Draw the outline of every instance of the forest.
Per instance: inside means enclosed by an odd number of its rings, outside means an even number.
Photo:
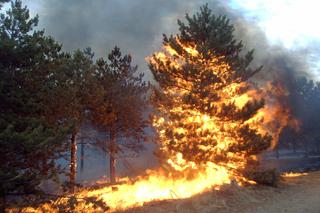
[[[163,49],[146,58],[153,80],[147,79],[142,71],[132,62],[134,55],[123,53],[117,45],[105,55],[96,55],[90,47],[69,52],[63,50],[63,45],[45,32],[37,28],[40,16],[31,17],[28,7],[19,0],[0,0],[1,13],[0,20],[0,212],[32,206],[36,208],[46,203],[53,203],[48,211],[75,212],[79,207],[86,211],[94,211],[85,208],[98,209],[103,212],[120,205],[98,195],[77,196],[84,190],[91,191],[77,181],[77,168],[80,161],[76,155],[80,144],[79,136],[88,126],[100,134],[90,139],[90,143],[107,154],[109,166],[109,182],[103,186],[119,193],[130,190],[121,185],[125,180],[117,177],[116,164],[119,156],[130,155],[139,156],[147,143],[156,143],[154,154],[161,166],[159,170],[147,173],[147,179],[139,177],[128,185],[132,185],[144,181],[152,182],[152,176],[165,181],[171,180],[190,188],[189,179],[199,180],[198,174],[203,174],[207,177],[227,175],[206,184],[211,187],[232,182],[265,184],[273,185],[277,178],[274,170],[261,170],[255,156],[266,152],[274,152],[281,159],[281,150],[289,150],[293,153],[304,152],[304,158],[320,155],[320,113],[320,83],[305,76],[294,76],[284,79],[280,78],[267,82],[262,82],[254,76],[268,71],[263,66],[255,67],[251,63],[254,59],[254,50],[248,50],[241,41],[234,38],[234,26],[226,16],[213,14],[206,4],[194,15],[186,15],[186,19],[178,22],[178,35],[163,35]],[[43,189],[40,185],[51,179],[59,188],[59,192],[52,194]],[[145,201],[166,199],[160,196]],[[66,167],[58,163],[62,159],[67,163]],[[12,4],[6,11],[3,4]],[[135,203],[125,204],[122,208],[127,208]],[[181,197],[191,197],[187,194]]]

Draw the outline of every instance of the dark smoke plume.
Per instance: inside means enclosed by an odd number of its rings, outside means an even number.
[[[235,26],[235,34],[237,39],[242,41],[247,50],[255,49],[253,66],[258,66],[263,65],[264,67],[262,71],[256,78],[260,80],[281,80],[282,82],[290,92],[295,87],[294,83],[297,76],[305,76],[309,78],[313,77],[309,69],[308,56],[318,48],[320,50],[320,45],[314,45],[313,51],[306,49],[292,51],[280,46],[274,45],[270,45],[264,33],[258,26],[255,20],[246,20],[241,11],[231,9],[228,5],[228,1],[218,0],[109,0],[71,0],[67,1],[59,0],[25,0],[24,3],[31,6],[36,9],[32,13],[38,13],[40,17],[40,28],[45,28],[47,34],[51,35],[57,40],[63,43],[63,46],[66,51],[72,51],[78,48],[82,48],[91,47],[95,53],[96,57],[106,57],[107,53],[116,45],[120,47],[124,53],[131,53],[135,63],[139,66],[139,70],[145,73],[146,79],[152,81],[152,76],[145,61],[145,57],[150,55],[161,47],[162,41],[162,34],[174,34],[178,31],[177,18],[183,21],[186,13],[193,14],[199,10],[199,7],[207,3],[216,15],[227,15]],[[291,97],[290,104],[295,105],[296,99]]]
[[[238,39],[242,40],[247,49],[255,48],[255,65],[264,65],[263,77],[271,78],[280,74],[285,77],[293,75],[307,75],[308,69],[306,55],[306,51],[298,51],[292,52],[280,46],[273,46],[269,45],[267,39],[261,29],[252,21],[247,21],[240,12],[232,9],[228,6],[226,1],[211,0],[207,1],[181,0],[138,0],[134,1],[128,0],[76,0],[64,1],[60,0],[52,1],[29,0],[24,2],[28,5],[37,5],[35,12],[40,15],[40,28],[45,28],[47,33],[54,36],[58,41],[62,42],[65,50],[71,51],[78,48],[92,47],[98,57],[105,56],[113,46],[118,45],[124,52],[128,52],[132,54],[135,61],[139,66],[141,71],[146,73],[147,78],[152,79],[144,58],[160,48],[161,45],[162,33],[169,34],[174,34],[177,30],[177,19],[184,19],[185,13],[193,14],[200,9],[198,8],[207,2],[215,14],[227,15],[231,19],[236,29],[235,33]]]

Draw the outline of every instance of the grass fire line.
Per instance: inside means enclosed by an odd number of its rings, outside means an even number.
[[[283,109],[279,100],[287,95],[280,84],[273,84],[269,82],[259,87],[248,82],[234,82],[224,87],[215,87],[209,88],[219,93],[220,101],[213,103],[209,100],[205,100],[209,105],[215,104],[218,112],[225,104],[233,103],[237,110],[241,110],[251,102],[266,99],[265,104],[254,114],[245,120],[234,120],[229,122],[209,114],[205,114],[197,110],[184,105],[180,98],[192,87],[190,82],[177,78],[178,87],[167,88],[162,92],[175,96],[175,102],[170,110],[182,118],[183,125],[167,118],[166,113],[159,113],[153,120],[153,125],[158,132],[160,148],[166,152],[166,159],[163,166],[156,170],[147,170],[145,174],[138,177],[133,181],[128,178],[118,178],[117,182],[122,184],[91,190],[84,190],[76,194],[77,197],[97,197],[102,200],[113,210],[123,210],[134,207],[141,206],[150,201],[156,201],[187,198],[209,190],[219,190],[221,186],[233,182],[241,186],[245,184],[255,184],[255,181],[249,179],[243,175],[242,171],[251,163],[257,161],[256,155],[248,155],[245,149],[241,152],[231,152],[233,146],[240,141],[236,134],[229,134],[246,125],[255,130],[262,135],[268,134],[272,136],[273,142],[269,144],[271,149],[276,145],[281,128],[297,121],[290,120],[289,109]],[[171,129],[178,145],[189,146],[193,145],[190,139],[192,134],[200,140],[209,140],[216,141],[216,144],[199,145],[199,149],[204,149],[211,157],[226,155],[222,160],[209,159],[203,162],[199,162],[188,160],[183,153],[170,150],[170,142],[165,134],[167,129]],[[178,69],[185,64],[178,54],[168,46],[164,46],[162,52],[158,52],[152,57],[148,58],[151,64],[156,61],[164,63],[173,59],[177,63],[171,64]],[[234,72],[221,58],[210,58],[203,72],[213,72],[217,75],[222,75],[226,78]],[[184,44],[177,40],[186,52],[194,57],[202,57],[194,45]],[[160,110],[168,110],[164,105]],[[189,127],[193,127],[191,133]]]
[[[155,153],[161,161],[161,166],[157,169],[147,171],[133,180],[128,178],[117,178],[117,184],[97,189],[80,190],[73,195],[78,198],[94,197],[103,202],[113,211],[126,209],[141,206],[148,202],[166,200],[189,198],[195,195],[211,190],[218,190],[224,185],[233,183],[239,186],[250,184],[256,184],[256,179],[250,173],[259,168],[257,155],[266,150],[276,148],[281,130],[288,125],[298,129],[299,123],[291,117],[289,108],[285,102],[288,93],[279,82],[263,82],[255,83],[249,79],[255,72],[245,69],[238,71],[225,56],[217,54],[212,50],[208,50],[196,42],[177,36],[164,39],[164,44],[161,50],[146,59],[159,86],[154,88],[151,98],[155,111],[152,116],[152,124],[157,134],[158,149]],[[90,211],[91,205],[83,205],[81,209]],[[55,207],[46,206],[51,211]]]

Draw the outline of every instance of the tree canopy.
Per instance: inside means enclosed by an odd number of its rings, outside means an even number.
[[[252,123],[252,118],[257,114],[258,110],[264,107],[264,100],[260,98],[245,99],[245,94],[255,86],[246,81],[261,69],[250,69],[253,51],[249,52],[242,57],[242,43],[235,40],[233,33],[234,27],[225,16],[215,16],[206,5],[200,8],[200,12],[193,16],[186,15],[186,23],[179,21],[179,33],[174,36],[163,36],[164,51],[154,54],[150,61],[150,68],[159,86],[155,88],[153,99],[154,106],[159,110],[154,113],[154,125],[158,133],[160,148],[159,154],[162,159],[174,159],[177,163],[181,157],[188,162],[204,163],[211,162],[217,163],[236,162],[240,159],[246,159],[245,166],[250,160],[250,156],[258,154],[269,147],[272,138],[269,134],[260,132],[259,127]]]
[[[148,83],[143,80],[143,73],[137,73],[137,66],[132,66],[131,63],[132,59],[130,55],[124,55],[123,57],[119,48],[115,47],[108,56],[108,60],[104,60],[103,58],[98,59],[96,63],[96,73],[97,85],[100,85],[95,92],[96,97],[91,106],[92,120],[93,124],[108,134],[106,150],[110,155],[110,165],[112,182],[114,182],[115,174],[115,156],[121,154],[128,150],[139,152],[143,146],[142,146],[141,142],[146,140],[146,136],[145,129],[149,123],[146,111],[148,108],[148,93],[149,87]]]
[[[50,80],[51,74],[55,72],[55,67],[64,56],[60,44],[50,37],[44,35],[44,31],[40,31],[34,30],[38,23],[38,17],[30,18],[28,9],[22,6],[21,1],[14,1],[8,11],[0,16],[0,89],[0,142],[1,162],[0,170],[2,183],[0,189],[1,193],[5,193],[9,191],[30,190],[39,184],[40,180],[51,176],[57,173],[54,161],[63,149],[63,139],[67,131],[67,127],[50,124],[46,119],[44,113],[46,109],[44,93],[42,93]]]

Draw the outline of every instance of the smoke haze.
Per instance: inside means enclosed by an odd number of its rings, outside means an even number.
[[[32,15],[39,14],[40,18],[39,29],[45,28],[47,35],[52,35],[55,39],[63,44],[64,51],[72,51],[78,48],[92,47],[96,57],[106,57],[107,55],[115,45],[119,46],[123,53],[130,53],[133,57],[133,62],[139,66],[140,72],[144,72],[147,80],[152,80],[152,75],[149,70],[145,58],[161,48],[162,42],[162,34],[176,34],[178,29],[177,19],[185,20],[184,19],[186,13],[193,14],[199,10],[199,7],[208,2],[209,6],[216,15],[227,15],[235,26],[235,35],[238,40],[242,40],[246,50],[255,49],[253,66],[264,66],[263,70],[256,78],[264,80],[281,78],[289,90],[295,76],[306,76],[309,78],[314,78],[313,73],[309,71],[310,61],[310,55],[317,51],[320,52],[320,44],[314,46],[310,49],[289,50],[279,45],[270,45],[265,34],[254,19],[246,19],[241,10],[232,9],[229,5],[230,0],[225,1],[221,0],[132,0],[71,0],[67,1],[59,0],[52,1],[36,0],[25,0],[22,2],[29,7]],[[150,159],[154,157],[149,149],[149,154],[142,158],[137,159],[135,165],[148,166],[145,159]],[[101,169],[98,166],[96,171],[88,170],[90,174],[99,173]],[[107,165],[102,164],[101,168],[107,168]]]
[[[129,53],[133,55],[134,63],[138,65],[140,71],[145,73],[148,80],[152,79],[151,75],[144,58],[150,55],[161,47],[162,41],[162,34],[174,34],[178,31],[177,19],[183,20],[186,13],[193,14],[199,10],[199,7],[208,2],[210,7],[215,14],[227,15],[232,21],[236,28],[235,34],[238,39],[242,40],[247,49],[255,49],[255,58],[254,62],[255,66],[264,65],[263,78],[271,78],[275,75],[279,76],[296,75],[308,75],[308,65],[306,56],[312,54],[307,50],[290,51],[281,46],[269,45],[264,33],[253,20],[246,20],[241,12],[230,8],[227,1],[209,0],[211,1],[177,0],[141,0],[137,1],[121,0],[97,0],[93,1],[87,0],[71,0],[67,2],[60,0],[53,1],[27,0],[23,2],[31,8],[33,14],[38,13],[40,17],[40,28],[44,28],[48,34],[52,36],[62,43],[65,50],[71,51],[77,48],[82,48],[91,47],[97,57],[105,57],[110,50],[116,45],[120,47],[123,53]]]

